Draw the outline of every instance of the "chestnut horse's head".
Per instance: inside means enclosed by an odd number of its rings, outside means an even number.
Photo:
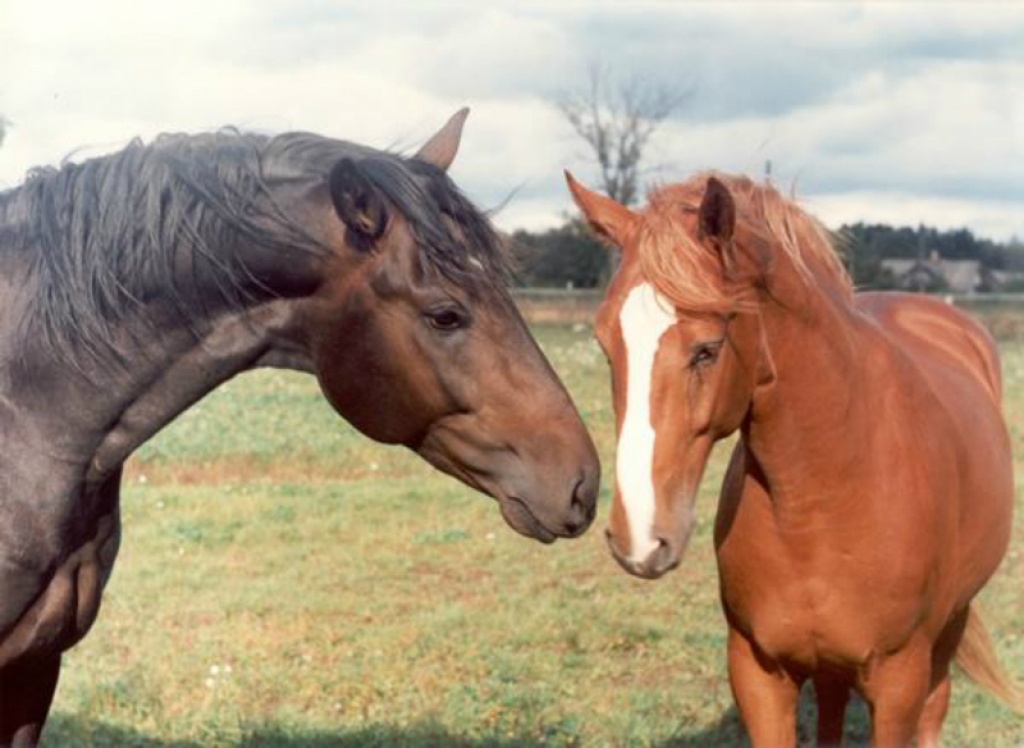
[[[506,288],[504,245],[484,217],[458,190],[445,173],[456,153],[465,114],[462,110],[410,160],[367,149],[335,162],[317,200],[326,209],[313,218],[334,249],[319,276],[325,279],[304,307],[305,342],[323,391],[336,410],[362,432],[378,441],[406,445],[438,468],[497,498],[506,521],[517,531],[545,542],[581,534],[593,520],[600,469],[593,444],[568,394],[529,333]]]
[[[755,388],[773,377],[757,314],[745,298],[752,276],[751,258],[757,257],[758,237],[737,223],[737,208],[731,188],[714,176],[655,193],[647,209],[635,213],[613,200],[585,189],[567,175],[572,194],[594,231],[621,249],[621,264],[598,312],[594,332],[610,363],[618,436],[615,495],[607,537],[612,554],[629,573],[654,579],[678,565],[693,528],[695,497],[713,442],[737,430],[748,413]]]

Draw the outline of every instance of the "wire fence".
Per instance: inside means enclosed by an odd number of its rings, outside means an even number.
[[[603,289],[518,288],[513,290],[513,295],[525,319],[532,324],[591,325],[604,295]],[[996,339],[1003,341],[1024,341],[1024,294],[995,294],[953,295],[935,295],[939,298],[974,315],[984,323]]]

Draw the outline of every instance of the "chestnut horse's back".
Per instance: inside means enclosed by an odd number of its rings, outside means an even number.
[[[875,320],[901,343],[914,349],[921,348],[922,354],[914,358],[947,357],[950,362],[972,372],[988,389],[997,408],[1001,404],[1002,390],[1000,362],[997,347],[990,334],[977,320],[953,306],[937,299],[919,294],[892,292],[868,292],[855,295],[856,308]]]

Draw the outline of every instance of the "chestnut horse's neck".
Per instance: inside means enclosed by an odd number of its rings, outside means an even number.
[[[773,500],[785,502],[791,497],[819,496],[821,491],[808,491],[808,481],[820,483],[823,476],[845,474],[847,464],[858,459],[857,451],[848,445],[860,443],[871,427],[868,405],[870,374],[862,340],[862,324],[846,293],[831,293],[828,288],[811,288],[794,276],[780,286],[790,290],[786,297],[765,298],[760,305],[763,342],[774,376],[770,383],[755,390],[749,417],[743,427],[744,442],[767,479]]]

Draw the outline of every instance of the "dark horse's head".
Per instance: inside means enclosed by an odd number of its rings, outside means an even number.
[[[323,283],[305,306],[303,324],[321,388],[337,411],[362,432],[378,441],[405,444],[439,469],[496,498],[508,523],[520,533],[545,541],[582,534],[593,518],[600,471],[594,446],[564,388],[529,333],[505,287],[502,242],[479,212],[458,192],[445,173],[456,154],[465,111],[460,112],[411,159],[341,157],[315,191],[323,208],[319,221],[335,250],[324,259]]]
[[[39,362],[26,381],[55,376],[54,352],[63,352],[94,385],[73,409],[100,447],[84,442],[96,481],[179,412],[236,371],[264,364],[313,371],[334,408],[364,434],[378,441],[408,446],[436,467],[495,497],[512,528],[545,542],[582,533],[592,521],[600,471],[594,448],[569,396],[530,335],[508,293],[506,247],[482,214],[462,195],[446,174],[459,142],[464,109],[411,158],[302,132],[270,137],[229,131],[192,136],[167,134],[149,145],[136,142],[119,153],[35,174],[23,187],[0,196],[0,241],[24,245],[24,252],[0,254],[10,262],[28,257],[30,284],[5,291],[24,296],[31,310],[20,347],[22,360]]]

